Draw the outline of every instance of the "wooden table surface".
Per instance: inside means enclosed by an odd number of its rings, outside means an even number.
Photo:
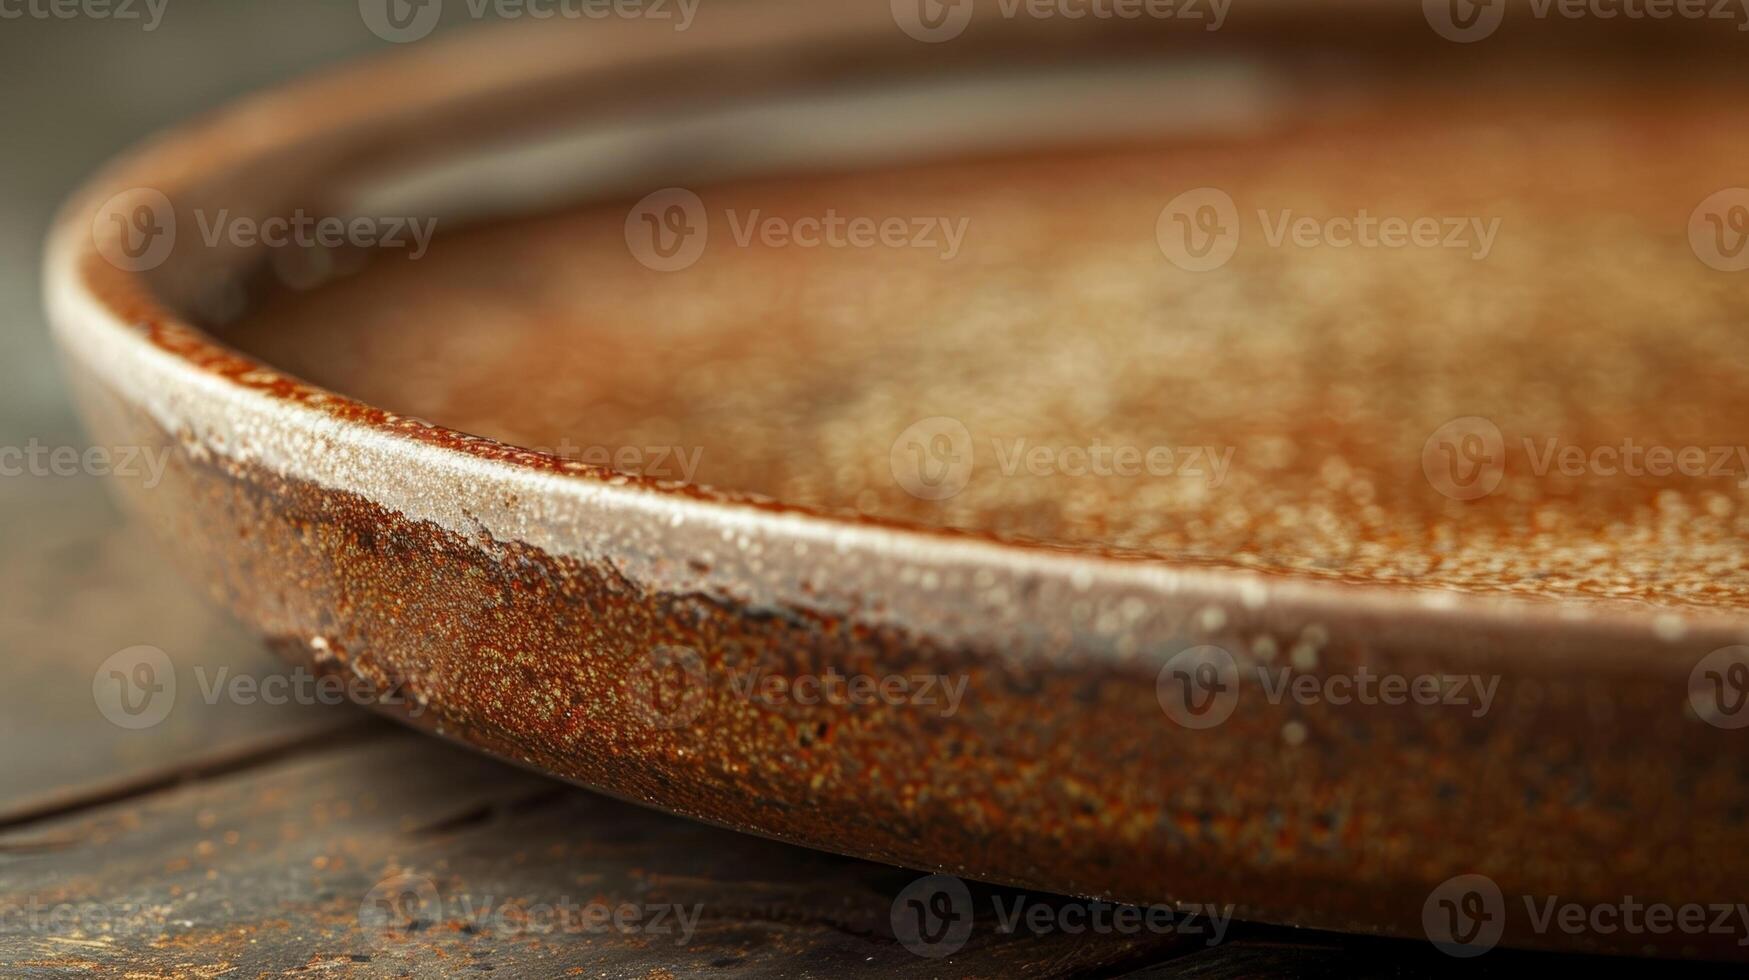
[[[207,604],[114,509],[96,478],[0,478],[0,975],[8,977],[385,977],[972,976],[1105,977],[1380,976],[1599,969],[1596,960],[1494,951],[1478,961],[1453,961],[1423,942],[1351,938],[1235,923],[1213,947],[1205,934],[1000,933],[993,908],[1021,900],[1060,908],[1063,900],[974,885],[971,939],[951,958],[916,956],[893,935],[893,901],[919,874],[734,834],[578,790],[403,730],[347,705],[258,704],[208,692],[218,678],[285,676],[287,670]],[[374,47],[352,0],[265,4],[188,0],[171,5],[157,30],[93,20],[0,20],[0,61],[19,72],[0,108],[9,144],[0,165],[0,446],[82,444],[58,384],[36,294],[36,251],[55,203],[88,171],[139,134],[311,65]],[[179,682],[174,705],[161,723],[137,730],[114,724],[98,706],[106,658],[140,644],[164,650]],[[543,929],[518,914],[554,906],[569,910],[564,928]],[[644,917],[603,926],[593,915],[624,906]],[[679,910],[659,929],[653,910]],[[423,901],[392,901],[403,889]]]

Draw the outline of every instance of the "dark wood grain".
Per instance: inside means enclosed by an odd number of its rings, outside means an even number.
[[[14,976],[120,975],[144,977],[277,975],[287,971],[340,976],[690,976],[1065,975],[1107,973],[1168,958],[1191,941],[1181,936],[1001,935],[981,922],[961,954],[939,962],[915,956],[894,939],[888,924],[893,897],[916,873],[738,835],[561,786],[424,738],[375,732],[311,746],[308,752],[245,771],[14,829],[0,836],[0,959]],[[381,932],[361,907],[379,883],[404,875],[429,883],[439,898]],[[568,902],[580,909],[569,925],[545,931],[503,911]],[[600,926],[581,910],[593,907],[640,909],[635,927]],[[660,913],[678,906],[697,930],[686,936],[680,912]]]
[[[208,698],[220,678],[286,676],[291,670],[212,606],[171,567],[144,529],[128,523],[109,501],[98,478],[83,477],[0,479],[0,578],[0,645],[6,676],[0,694],[0,824],[175,779],[179,774],[274,751],[321,733],[357,724],[363,716],[322,705],[243,703],[229,697]],[[149,728],[128,730],[108,722],[93,697],[94,676],[112,653],[142,644],[161,649],[175,669],[179,689],[165,719]]]

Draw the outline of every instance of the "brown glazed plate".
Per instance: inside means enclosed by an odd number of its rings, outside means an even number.
[[[123,494],[215,596],[288,657],[369,680],[408,722],[579,784],[721,825],[899,865],[1124,902],[1233,903],[1239,918],[1469,943],[1708,957],[1740,955],[1745,936],[1711,929],[1570,930],[1534,914],[1549,907],[1735,903],[1748,876],[1749,574],[1749,347],[1744,34],[1704,20],[1622,24],[1508,13],[1493,35],[1454,41],[1430,4],[1270,4],[1234,12],[1219,31],[1183,19],[1049,18],[971,3],[951,22],[907,18],[905,4],[755,1],[704,9],[687,32],[650,20],[529,25],[432,40],[238,104],[133,152],[71,201],[48,247],[50,313],[95,437],[175,451],[163,483]]]

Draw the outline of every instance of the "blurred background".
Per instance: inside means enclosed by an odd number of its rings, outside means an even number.
[[[172,0],[155,10],[137,2],[123,18],[10,16],[0,20],[0,64],[6,65],[8,95],[0,104],[0,293],[0,446],[83,446],[84,439],[67,398],[43,315],[39,281],[43,240],[60,202],[103,163],[152,133],[249,91],[389,44],[366,29],[357,3],[340,0],[234,3],[221,0]],[[276,743],[311,724],[331,724],[336,713],[287,706],[214,704],[190,697],[160,725],[119,738],[92,701],[91,676],[111,653],[140,644],[191,662],[277,670],[276,662],[163,565],[150,541],[122,521],[98,477],[82,474],[64,477],[0,479],[0,639],[12,681],[0,686],[0,745],[0,808],[18,811],[77,796],[87,787],[153,777],[168,763],[185,764],[190,751],[224,753]]]
[[[45,324],[39,287],[42,242],[59,203],[99,165],[145,135],[245,91],[383,43],[361,27],[354,4],[335,2],[245,4],[175,0],[155,23],[143,7],[138,20],[21,17],[0,21],[0,62],[7,65],[9,96],[0,107],[7,147],[0,160],[0,444],[82,445]],[[0,637],[12,682],[0,686],[0,755],[0,806],[15,812],[75,797],[86,787],[148,777],[188,748],[220,749],[232,736],[250,740],[281,726],[295,726],[297,711],[220,710],[233,716],[210,725],[182,715],[129,739],[105,723],[92,699],[90,679],[100,662],[117,650],[145,643],[187,655],[260,662],[258,647],[208,608],[187,584],[166,573],[149,542],[124,525],[97,477],[0,479]]]

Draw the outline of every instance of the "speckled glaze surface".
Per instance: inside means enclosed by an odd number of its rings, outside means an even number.
[[[1239,918],[1420,937],[1452,878],[1481,874],[1501,890],[1506,944],[1669,955],[1739,956],[1736,934],[1594,934],[1535,928],[1525,910],[1542,902],[1737,902],[1748,873],[1749,772],[1740,731],[1696,715],[1711,653],[1748,642],[1735,486],[1673,500],[1654,481],[1578,495],[1597,532],[1540,588],[1537,549],[1513,550],[1514,520],[1536,521],[1535,501],[1509,495],[1471,506],[1388,467],[1406,459],[1398,437],[1354,445],[1341,473],[1314,454],[1274,475],[1274,516],[1300,475],[1350,499],[1355,471],[1367,472],[1399,523],[1367,544],[1367,571],[1347,574],[1328,539],[1315,568],[1244,559],[1245,544],[1170,530],[1141,547],[1101,538],[1094,518],[1040,524],[1034,506],[1000,527],[980,523],[975,492],[962,511],[926,510],[913,495],[859,509],[855,495],[783,498],[784,480],[715,486],[629,474],[435,424],[318,387],[214,338],[250,301],[264,255],[200,242],[201,214],[277,215],[300,206],[345,209],[354,191],[472,146],[514,141],[547,128],[979,67],[1053,67],[1080,59],[1211,56],[1270,66],[1295,110],[1360,100],[1403,71],[1461,89],[1477,72],[1537,62],[1546,24],[1476,53],[1428,35],[1419,14],[1359,5],[1339,26],[1287,6],[1207,40],[1183,24],[992,18],[949,45],[917,43],[895,26],[891,5],[760,2],[678,34],[633,21],[591,26],[590,43],[551,25],[430,43],[246,102],[135,152],[72,201],[48,249],[50,311],[93,431],[104,443],[174,448],[164,482],[126,497],[215,595],[288,656],[371,679],[418,705],[408,722],[590,787],[726,826],[912,867],[1127,902],[1234,903]],[[1249,678],[1213,724],[1172,685],[1210,665],[1224,682],[1285,668],[1320,691],[1363,675],[1493,680],[1490,707],[1269,696]],[[1465,514],[1483,514],[1509,566],[1492,575],[1481,551],[1423,582],[1388,550],[1405,527],[1464,526]],[[149,270],[117,267],[107,213],[143,187],[166,195],[184,232]],[[1675,59],[1706,85],[1715,34],[1684,26],[1636,49],[1654,75]],[[904,696],[850,704],[794,697],[796,680],[836,677],[905,678]],[[1693,516],[1650,544],[1613,552],[1609,531],[1679,503]],[[1649,174],[1638,214],[1660,215],[1686,196]],[[1729,286],[1707,278],[1711,307],[1684,312],[1696,324],[1734,315]],[[1673,347],[1661,379],[1702,370],[1707,345]],[[1619,57],[1612,34],[1580,28],[1577,60]],[[1688,562],[1666,588],[1644,585],[1661,554]],[[1741,427],[1716,416],[1700,435],[1717,442]],[[1734,407],[1725,379],[1699,389]],[[1585,434],[1614,433],[1609,420],[1587,415]]]

